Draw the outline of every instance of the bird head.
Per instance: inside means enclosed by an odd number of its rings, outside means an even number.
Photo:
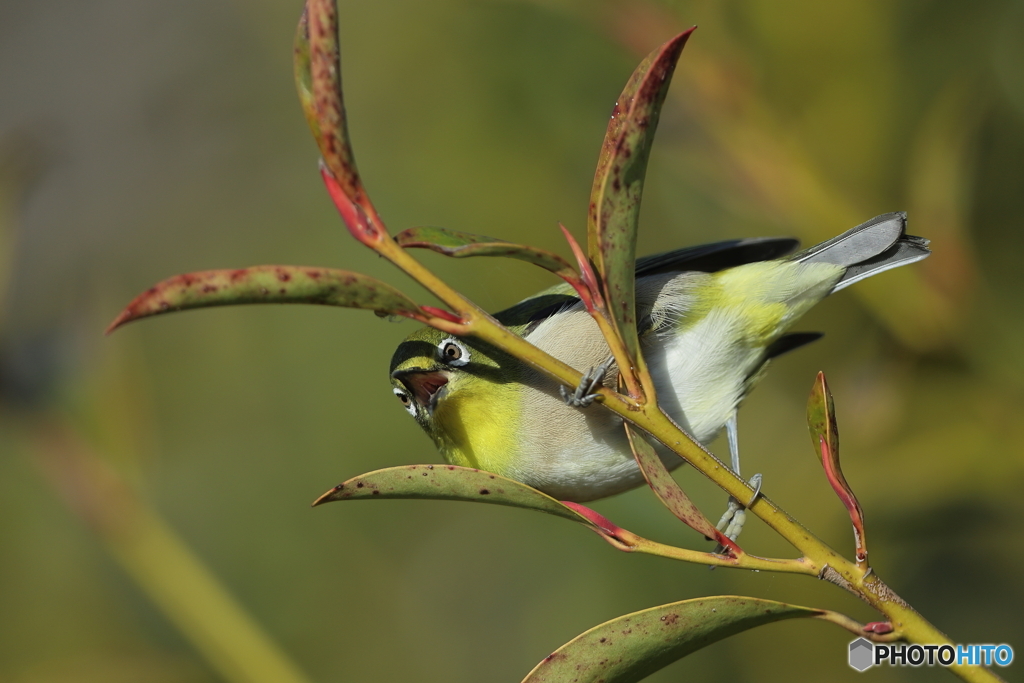
[[[465,342],[441,331],[431,328],[424,328],[409,336],[398,348],[391,361],[390,374],[393,392],[412,416],[426,428],[431,421],[438,406],[459,384],[464,370],[473,360],[474,352]]]
[[[515,403],[508,394],[521,378],[520,364],[479,340],[455,337],[447,333],[428,327],[416,331],[400,344],[391,360],[390,375],[393,392],[405,408],[431,437],[447,459],[456,452],[467,453],[474,444],[491,432],[495,423],[506,423],[514,416],[506,413],[515,410]]]

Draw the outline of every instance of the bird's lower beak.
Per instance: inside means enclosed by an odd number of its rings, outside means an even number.
[[[448,381],[447,373],[436,371],[408,371],[402,373],[397,377],[409,390],[413,395],[418,403],[431,411],[435,408],[437,400]]]

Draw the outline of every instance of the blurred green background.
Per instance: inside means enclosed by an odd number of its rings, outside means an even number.
[[[804,577],[731,572],[618,553],[571,523],[512,509],[439,502],[398,502],[307,507],[318,494],[353,474],[390,465],[436,461],[438,455],[391,393],[385,374],[392,349],[413,328],[354,311],[313,307],[246,307],[181,314],[138,323],[104,339],[102,329],[133,296],[163,277],[185,271],[275,263],[335,266],[370,273],[416,293],[415,286],[347,236],[317,177],[315,151],[291,83],[290,43],[300,1],[7,0],[0,7],[0,678],[17,683],[157,681],[517,681],[553,649],[600,621],[665,602],[712,594],[744,594],[838,609],[866,622],[877,617],[854,598]],[[698,24],[675,77],[649,168],[640,253],[733,237],[792,234],[812,244],[883,212],[907,209],[912,232],[932,238],[934,258],[843,291],[814,310],[797,328],[828,332],[823,341],[779,361],[740,414],[745,466],[764,473],[766,493],[837,548],[853,551],[849,523],[809,448],[803,409],[815,372],[825,370],[836,397],[847,477],[862,499],[874,567],[892,587],[957,642],[1024,644],[1024,501],[1024,352],[1024,229],[1024,2],[955,0],[512,1],[340,2],[344,81],[354,147],[368,189],[392,230],[426,224],[494,235],[562,251],[556,221],[582,235],[594,162],[612,103],[638,59],[683,27]],[[664,670],[649,680],[862,680],[844,663],[849,634],[826,624],[785,622],[724,641]],[[503,307],[552,282],[547,274],[514,261],[449,262],[428,253],[423,258],[487,309]],[[704,547],[641,489],[594,506],[624,527],[655,539]],[[685,467],[676,476],[710,517],[724,510],[724,495]],[[751,553],[789,555],[792,551],[755,520],[743,535]],[[932,680],[940,671],[885,669],[863,675],[879,681]]]

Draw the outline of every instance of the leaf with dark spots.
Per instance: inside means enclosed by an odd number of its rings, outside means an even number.
[[[314,506],[333,501],[368,499],[375,494],[379,499],[429,499],[480,502],[528,509],[544,512],[592,527],[595,525],[591,520],[543,493],[518,482],[480,470],[455,466],[413,465],[383,469],[357,476],[333,488],[315,501]]]
[[[374,310],[383,315],[400,315],[423,320],[424,314],[417,304],[390,285],[362,274],[334,269],[296,266],[269,265],[240,269],[196,272],[175,276],[159,283],[134,299],[109,327],[107,333],[133,320],[179,310],[228,305],[266,303],[305,303]]]
[[[715,642],[760,625],[793,618],[812,618],[824,615],[825,611],[766,600],[737,596],[719,596],[681,601],[626,615],[604,623],[580,635],[540,662],[522,683],[634,683],[687,655]]]
[[[394,238],[398,244],[406,248],[425,248],[455,258],[478,256],[494,256],[511,258],[528,262],[546,269],[571,283],[579,281],[579,277],[570,263],[557,254],[538,248],[517,244],[494,238],[435,227],[414,227],[397,234]]]
[[[601,150],[593,184],[588,215],[589,256],[602,280],[605,297],[614,328],[623,341],[632,359],[640,359],[635,312],[635,249],[641,198],[648,159],[663,102],[681,51],[693,28],[672,39],[650,54],[634,71],[614,107]]]
[[[833,397],[828,387],[824,374],[819,372],[812,388],[807,407],[807,416],[812,445],[822,464],[830,484],[848,511],[853,525],[856,549],[856,557],[858,565],[866,563],[867,555],[863,513],[858,501],[842,472],[839,455],[839,437]]]
[[[680,520],[707,538],[721,543],[719,537],[724,537],[688,497],[671,475],[652,446],[642,434],[628,424],[623,423],[635,458],[649,486],[662,503],[667,508]]]
[[[341,84],[340,50],[338,39],[338,14],[335,0],[307,0],[296,31],[293,53],[294,74],[300,102],[323,159],[345,196],[354,204],[360,207],[375,231],[384,233],[384,226],[364,189],[356,164],[349,137]]]

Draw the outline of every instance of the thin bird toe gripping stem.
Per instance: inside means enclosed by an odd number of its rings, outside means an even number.
[[[601,394],[594,393],[596,388],[602,385],[605,376],[615,362],[614,357],[609,357],[603,364],[591,368],[585,373],[576,389],[570,392],[565,385],[560,385],[559,389],[562,397],[566,404],[573,407],[589,407]]]
[[[748,482],[754,489],[754,491],[745,507],[748,508],[752,506],[761,494],[762,477],[762,473],[755,473]]]
[[[746,520],[746,509],[753,505],[761,493],[762,474],[756,473],[748,482],[754,491],[746,505],[742,505],[736,498],[730,497],[727,509],[716,526],[718,530],[723,532],[730,540],[735,541],[741,532]],[[721,552],[717,548],[715,552]]]

